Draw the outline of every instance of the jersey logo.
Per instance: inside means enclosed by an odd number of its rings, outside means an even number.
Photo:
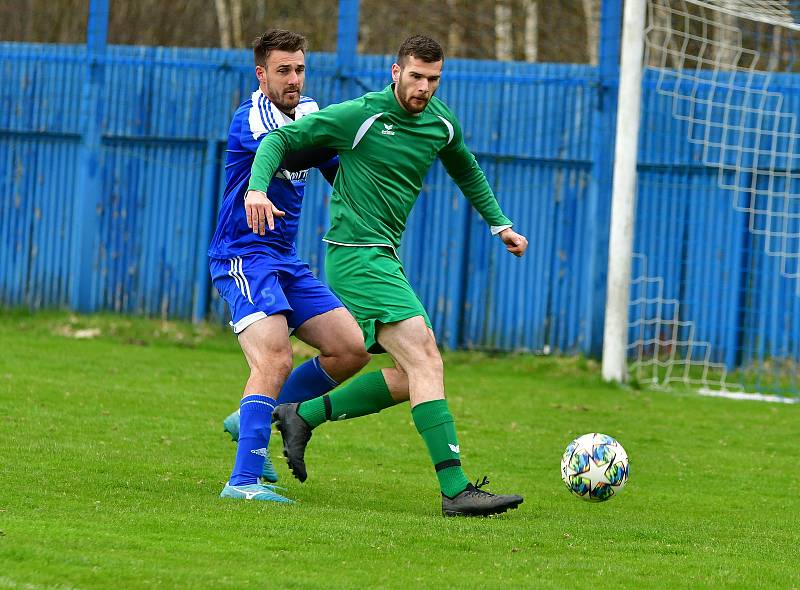
[[[393,136],[395,135],[395,131],[393,129],[394,125],[392,124],[388,124],[384,123],[384,128],[385,129],[380,132],[384,135],[388,135]]]
[[[275,177],[294,182],[306,182],[309,170],[305,170],[293,172],[283,169],[276,171]]]

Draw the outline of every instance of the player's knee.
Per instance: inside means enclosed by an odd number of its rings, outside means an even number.
[[[320,354],[331,358],[335,365],[345,370],[350,370],[353,374],[363,368],[369,362],[371,357],[366,349],[362,338],[359,333],[357,338],[344,338],[322,349]]]
[[[412,356],[411,361],[404,369],[409,373],[423,371],[427,373],[439,374],[443,374],[443,363],[441,355],[433,339],[429,338],[419,343]]]
[[[437,375],[443,375],[443,362],[441,356],[437,349],[435,353],[425,357],[425,366],[428,371]]]
[[[407,373],[400,365],[396,363],[395,367],[387,369],[383,369],[383,377],[393,399],[398,402],[407,401],[409,398],[409,378]]]
[[[291,348],[281,351],[266,351],[257,358],[257,362],[251,366],[251,376],[260,379],[276,379],[282,382],[288,377],[292,370],[293,366]]]
[[[364,367],[370,361],[370,356],[362,346],[363,351],[358,349],[342,351],[336,356],[332,358],[333,363],[335,367],[335,373],[334,378],[340,381],[344,381],[354,375]]]
[[[403,379],[407,381],[408,377],[407,373],[403,367],[397,362],[395,362],[395,367],[392,369],[397,372],[398,378]]]
[[[293,368],[293,361],[291,353],[284,356],[276,363],[276,371],[284,381],[288,378]]]
[[[359,371],[369,363],[371,356],[366,350],[363,344],[358,348],[354,349],[349,352],[348,363],[350,367],[355,372]]]

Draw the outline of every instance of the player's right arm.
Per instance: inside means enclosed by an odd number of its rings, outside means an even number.
[[[280,216],[284,213],[273,206],[267,195],[267,190],[270,180],[288,153],[314,148],[329,148],[339,151],[352,148],[352,137],[356,132],[350,128],[359,120],[359,112],[363,113],[363,109],[356,100],[330,106],[305,116],[293,123],[272,131],[260,142],[252,168],[248,190],[245,196],[245,204],[247,212],[248,226],[262,235],[265,233],[265,225],[274,230],[274,216]]]
[[[329,148],[339,152],[352,147],[352,140],[356,130],[351,128],[360,121],[359,112],[364,112],[356,100],[329,106],[321,110],[305,116],[293,123],[272,131],[261,142],[256,153],[251,173],[248,189],[266,193],[270,180],[287,154],[311,148]]]

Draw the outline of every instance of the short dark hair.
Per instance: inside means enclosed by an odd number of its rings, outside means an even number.
[[[397,64],[403,66],[406,57],[411,56],[428,63],[437,62],[444,59],[444,53],[440,44],[436,41],[428,37],[420,35],[414,35],[406,39],[399,47],[397,58]]]
[[[301,51],[305,52],[306,48],[306,38],[301,34],[286,30],[276,29],[270,29],[255,39],[252,44],[254,53],[255,64],[262,67],[266,66],[266,61],[271,51],[276,50],[291,52]]]

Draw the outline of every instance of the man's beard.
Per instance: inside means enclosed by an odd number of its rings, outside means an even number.
[[[292,91],[287,89],[279,98],[268,97],[272,103],[276,105],[278,109],[286,113],[290,113],[296,108],[299,103],[300,97],[300,89],[293,89],[296,93],[295,97],[288,99],[288,100],[284,98],[285,94]]]
[[[403,87],[401,84],[398,88],[397,94],[399,101],[405,110],[413,114],[416,114],[422,112],[430,101],[431,95],[428,95],[426,99],[412,100],[419,97],[413,97],[405,98],[405,92]]]

